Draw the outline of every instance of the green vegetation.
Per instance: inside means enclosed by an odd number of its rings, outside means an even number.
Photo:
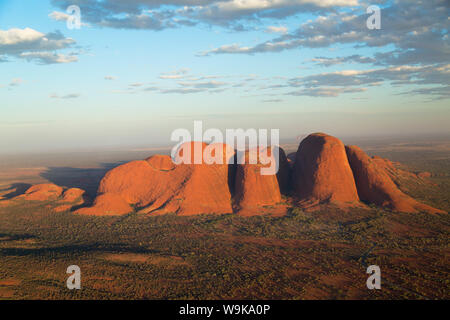
[[[448,285],[448,262],[445,255],[448,250],[450,219],[446,216],[391,213],[375,209],[344,212],[331,208],[323,212],[308,213],[296,208],[285,217],[272,217],[264,216],[245,218],[233,215],[186,217],[172,215],[152,216],[133,214],[122,217],[88,217],[74,215],[68,212],[54,213],[43,203],[25,204],[0,209],[0,297],[20,299],[27,298],[54,299],[186,299],[260,298],[265,299],[344,298],[413,298],[449,298]],[[383,288],[379,291],[367,290],[365,269],[370,263],[381,266]],[[70,291],[65,287],[66,267],[72,264],[80,265],[82,272],[82,290]]]

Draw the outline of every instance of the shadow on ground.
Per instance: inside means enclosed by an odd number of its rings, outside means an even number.
[[[125,162],[118,162],[114,163],[102,163],[100,167],[96,168],[85,168],[63,167],[50,167],[39,175],[42,177],[52,183],[70,188],[80,188],[86,191],[89,196],[93,198],[96,194],[100,181],[108,171],[124,163]]]
[[[15,183],[5,189],[1,190],[0,191],[3,191],[12,190],[12,191],[6,194],[2,195],[2,198],[8,200],[15,197],[25,193],[25,192],[31,185],[32,184],[22,183]]]
[[[51,255],[49,256],[62,255],[83,254],[91,252],[103,252],[108,253],[119,252],[123,252],[141,254],[161,254],[161,250],[149,249],[122,243],[105,244],[99,243],[91,243],[93,244],[77,245],[65,245],[52,247],[38,248],[32,248],[12,247],[0,248],[0,255],[5,256],[38,256]],[[29,235],[23,235],[23,239],[28,239]],[[8,241],[12,241],[9,238]]]

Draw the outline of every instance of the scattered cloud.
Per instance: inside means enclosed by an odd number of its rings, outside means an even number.
[[[49,64],[74,62],[78,60],[77,56],[74,53],[66,55],[61,53],[57,53],[54,51],[71,48],[76,43],[73,39],[64,37],[59,31],[45,34],[30,28],[19,29],[17,28],[13,28],[8,30],[0,30],[0,56],[4,59],[4,57],[12,57],[25,59],[29,61],[35,61],[39,64]]]
[[[39,64],[44,64],[67,63],[74,62],[78,61],[78,57],[72,54],[67,55],[48,52],[25,52],[20,54],[20,57],[25,59],[29,61],[35,61]]]
[[[141,82],[137,82],[129,84],[129,87],[141,87],[145,84]]]
[[[77,93],[70,93],[72,94],[68,94],[61,96],[60,96],[56,94],[52,94],[51,93],[50,98],[57,99],[73,99],[77,98],[81,96],[81,94]]]
[[[215,81],[211,81],[199,82],[195,81],[193,82],[178,82],[178,84],[184,87],[190,87],[198,89],[213,89],[222,87],[228,84],[225,82]]]
[[[415,95],[430,96],[432,101],[433,100],[439,100],[446,99],[450,98],[450,85],[445,85],[441,86],[435,87],[420,88],[407,91],[399,93],[401,95]]]
[[[52,19],[56,21],[63,21],[65,22],[72,16],[66,13],[57,11],[52,11],[48,16]],[[81,22],[81,26],[89,27],[89,24]]]
[[[52,19],[58,21],[67,21],[70,17],[70,15],[66,13],[62,12],[54,11],[47,15]]]
[[[201,52],[196,55],[201,56],[208,56],[216,54],[225,54],[246,53],[250,53],[251,55],[252,48],[250,47],[242,47],[238,44],[232,44],[230,45],[224,45],[214,49],[206,51]]]
[[[305,88],[294,91],[288,93],[288,95],[300,96],[323,97],[338,97],[340,94],[345,93],[354,93],[363,92],[367,90],[366,88],[347,88],[327,87],[322,87],[318,88]]]
[[[288,28],[284,26],[268,26],[265,32],[268,33],[275,33],[286,34],[288,32]]]
[[[282,99],[265,99],[267,100],[262,100],[262,102],[267,103],[277,103],[285,101]]]
[[[433,95],[438,99],[448,98],[446,85],[450,82],[448,70],[448,58],[450,54],[450,40],[448,36],[448,0],[433,0],[416,2],[408,0],[382,1],[381,30],[369,30],[366,26],[367,14],[363,5],[322,15],[303,23],[296,29],[255,45],[247,46],[236,43],[223,45],[197,54],[201,56],[209,56],[221,54],[246,54],[250,55],[271,52],[281,52],[286,50],[351,47],[355,53],[347,56],[330,57],[320,56],[306,62],[315,64],[322,67],[329,67],[346,64],[355,64],[371,66],[361,71],[344,70],[339,72],[324,73],[293,79],[284,84],[275,84],[280,89],[294,87],[301,88],[290,93],[298,95],[323,96],[338,96],[342,93],[361,91],[361,86],[377,86],[387,82],[394,86],[439,84],[444,87],[428,88],[420,88],[409,91],[413,94]],[[372,49],[373,55],[367,55],[367,49]],[[358,54],[359,49],[365,54]]]
[[[111,81],[119,79],[117,78],[119,77],[108,75],[103,78],[106,80],[110,80]]]
[[[160,74],[157,78],[164,81],[145,83],[139,82],[128,85],[126,89],[111,91],[115,93],[136,94],[137,93],[172,94],[186,94],[207,93],[214,94],[223,92],[229,90],[237,90],[247,88],[260,86],[271,79],[266,78],[262,78],[255,74],[237,75],[206,75],[192,74],[188,68],[184,68]],[[277,76],[277,80],[281,80]]]
[[[360,92],[364,91],[370,86],[378,86],[388,82],[391,86],[414,85],[444,85],[443,87],[436,87],[432,89],[415,89],[409,92],[416,94],[433,95],[440,100],[449,96],[448,87],[446,84],[450,83],[450,64],[443,66],[437,66],[433,65],[423,66],[395,66],[383,68],[377,68],[365,70],[345,70],[315,74],[302,77],[295,77],[288,80],[285,84],[279,85],[279,88],[301,88],[290,92],[287,94],[294,95],[325,96],[332,97],[338,96],[342,93]]]
[[[188,74],[189,70],[189,69],[184,68],[182,69],[181,69],[173,71],[166,73],[161,74],[159,77],[161,79],[181,79],[185,77]]]
[[[342,57],[329,58],[327,57],[317,57],[309,61],[316,63],[318,65],[324,66],[326,67],[340,64],[349,63],[360,63],[364,64],[371,63],[373,64],[376,63],[376,59],[370,57],[366,57],[356,54],[357,55],[353,55]]]
[[[160,88],[159,93],[166,94],[185,94],[198,93],[204,91],[204,90],[197,88],[175,88],[171,89],[161,89]]]
[[[70,5],[79,5],[82,9],[82,20],[94,25],[105,27],[121,29],[145,29],[158,31],[163,29],[198,25],[196,24],[217,25],[229,28],[236,31],[246,31],[245,22],[268,18],[285,18],[299,13],[312,12],[331,12],[339,7],[350,7],[358,5],[358,0],[265,0],[258,1],[252,0],[122,0],[52,0],[52,4],[63,11]],[[68,18],[64,12],[54,11],[49,15],[53,20],[64,21]]]
[[[369,57],[362,61],[358,61],[361,57],[341,57],[340,60],[353,59],[361,63],[375,63],[381,65],[389,65],[447,63],[450,52],[450,40],[448,36],[448,2],[444,0],[434,0],[418,2],[406,0],[394,2],[382,9],[382,30],[369,30],[366,26],[367,15],[364,7],[359,7],[324,16],[320,15],[315,19],[304,23],[297,29],[292,32],[252,46],[242,46],[236,43],[223,46],[199,53],[204,56],[219,54],[252,54],[268,52],[276,52],[301,48],[325,48],[338,45],[353,45],[355,49],[366,48],[379,48],[392,46],[396,49],[378,53],[373,57]],[[339,63],[339,59],[331,62]],[[323,63],[326,58],[322,57]]]

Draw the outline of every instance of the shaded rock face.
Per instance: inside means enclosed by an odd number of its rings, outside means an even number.
[[[281,201],[281,195],[277,175],[275,172],[269,175],[261,175],[261,168],[266,168],[271,167],[267,160],[261,160],[267,157],[272,161],[276,160],[269,150],[263,150],[255,149],[251,151],[247,151],[241,156],[240,162],[243,164],[238,164],[236,170],[235,187],[234,200],[237,211],[244,215],[249,215],[252,213],[257,214],[262,206],[271,206],[275,205]],[[257,164],[250,164],[250,153],[255,151]]]
[[[102,180],[98,190],[98,195],[114,195],[121,203],[119,211],[123,214],[133,211],[133,207],[144,213],[165,213],[172,212],[182,215],[231,213],[231,195],[228,185],[228,164],[182,164],[175,165],[169,156],[156,155],[142,161],[133,161],[115,168],[108,172]],[[190,144],[192,163],[196,153],[203,153],[208,146],[198,141],[181,145],[175,160],[185,152]],[[115,209],[115,205],[108,206],[106,202],[100,202],[96,201],[88,214],[107,214]],[[228,146],[222,145],[214,145],[215,150],[226,150]],[[78,210],[77,213],[85,214],[87,210]]]
[[[290,190],[291,165],[290,164],[286,155],[285,151],[280,147],[275,147],[278,148],[279,153],[278,166],[277,178],[279,187],[282,194],[288,194]]]
[[[353,171],[360,199],[364,201],[388,208],[395,211],[408,212],[412,213],[422,211],[430,213],[444,213],[443,211],[436,209],[424,204],[420,203],[402,192],[391,179],[386,169],[385,163],[381,162],[379,158],[372,159],[357,146],[347,146],[346,150],[351,167]]]
[[[294,166],[293,185],[295,194],[301,202],[314,204],[325,203],[334,203],[342,205],[357,203],[359,199],[353,174],[348,161],[344,145],[340,140],[336,138],[323,133],[316,133],[308,136],[301,142],[296,155]]]
[[[88,202],[88,198],[86,194],[85,190],[84,190],[77,188],[70,188],[66,190],[65,190],[62,195],[61,200],[57,201],[61,204],[54,208],[54,211],[59,212],[66,211],[70,211],[74,209],[76,207],[84,205]]]

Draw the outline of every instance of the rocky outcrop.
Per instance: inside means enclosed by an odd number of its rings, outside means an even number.
[[[71,211],[84,215],[124,215],[135,212],[150,214],[175,213],[179,215],[218,214],[235,213],[246,216],[267,214],[284,215],[289,204],[311,210],[329,205],[345,208],[365,205],[359,200],[395,211],[441,213],[445,212],[416,201],[404,192],[409,192],[405,185],[413,186],[429,184],[430,173],[417,174],[401,169],[399,164],[376,156],[371,158],[356,146],[345,146],[339,139],[323,133],[314,133],[305,138],[300,144],[295,156],[288,159],[281,148],[257,148],[237,153],[226,144],[213,143],[208,145],[201,142],[190,142],[182,144],[172,158],[166,155],[154,155],[144,160],[132,161],[110,170],[101,180],[95,200],[90,207],[85,207],[89,202],[83,189],[61,187],[54,184],[41,184],[29,187],[23,194],[17,196],[17,191],[7,193],[8,197],[0,200],[0,208],[26,200],[52,202],[48,207],[56,211]]]
[[[236,173],[234,198],[235,208],[238,213],[242,215],[256,215],[264,213],[264,207],[278,205],[281,201],[281,196],[279,182],[280,177],[276,175],[282,172],[281,179],[282,183],[287,183],[286,170],[288,170],[287,165],[287,161],[283,151],[280,147],[280,158],[283,158],[283,162],[279,168],[278,172],[274,169],[271,173],[269,169],[277,160],[272,153],[270,148],[266,149],[253,149],[242,154],[238,162]],[[251,164],[251,153],[254,153],[256,163]],[[267,169],[269,174],[260,174],[263,168]],[[280,162],[276,165],[280,166]]]
[[[346,150],[348,157],[355,179],[360,199],[367,202],[375,204],[379,206],[388,208],[395,211],[408,212],[412,213],[421,211],[431,213],[444,213],[442,210],[436,209],[424,204],[420,203],[402,192],[391,179],[384,165],[380,165],[380,161],[378,158],[372,159],[357,146],[347,146]]]
[[[300,204],[308,206],[327,203],[331,203],[341,206],[346,206],[358,204],[359,199],[353,174],[348,161],[344,145],[340,140],[336,138],[323,133],[316,133],[308,136],[301,142],[295,157],[293,183],[295,196],[300,200]]]
[[[210,154],[209,160],[216,156],[226,157],[229,148],[225,145],[207,145],[198,141],[181,145],[175,157],[175,164],[169,156],[157,155],[141,161],[133,161],[115,168],[108,172],[102,180],[97,193],[104,196],[112,194],[121,200],[121,214],[129,213],[135,209],[144,213],[165,213],[172,212],[182,215],[231,213],[231,195],[228,184],[228,163],[218,164],[195,164],[196,159],[201,159],[203,152]],[[95,203],[89,212],[97,212],[97,214],[106,214],[113,211],[114,203],[109,208],[106,202]],[[87,210],[77,210],[77,213],[84,214]],[[128,204],[128,213],[126,207],[123,203]],[[178,163],[184,158],[184,163]],[[199,154],[200,158],[196,158]]]
[[[65,190],[62,195],[62,202],[74,203],[75,202],[79,204],[80,204],[85,201],[86,195],[86,191],[79,188],[70,188],[66,190]]]
[[[62,195],[61,200],[58,201],[58,206],[54,208],[54,211],[58,212],[69,211],[76,207],[78,207],[84,205],[88,202],[88,198],[85,191],[79,188],[68,188],[70,189],[65,190]]]
[[[55,200],[59,198],[62,194],[64,190],[63,188],[57,185],[53,184],[38,184],[32,186],[28,189],[26,191],[23,195],[18,195],[17,199],[27,200],[44,201]]]
[[[12,205],[20,201],[29,201],[52,202],[56,204],[52,209],[57,212],[69,211],[78,206],[81,206],[87,203],[88,199],[84,190],[77,188],[66,188],[54,184],[48,183],[46,184],[39,184],[29,187],[24,193],[13,198],[7,202],[3,202],[3,206],[8,205]]]

